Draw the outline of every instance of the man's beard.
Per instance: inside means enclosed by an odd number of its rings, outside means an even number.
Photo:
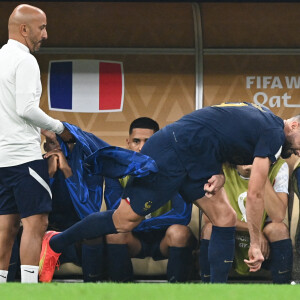
[[[39,51],[41,45],[41,41],[35,42],[37,41],[32,41],[33,49],[32,51],[33,53]]]
[[[33,53],[39,51],[40,47],[41,47],[42,43],[44,40],[44,39],[38,41],[31,39],[30,40],[30,41],[32,45],[32,50],[31,52]]]
[[[286,159],[290,157],[291,157],[292,154],[294,154],[294,150],[292,148],[292,144],[286,140],[285,141],[282,147],[281,157],[284,159]]]

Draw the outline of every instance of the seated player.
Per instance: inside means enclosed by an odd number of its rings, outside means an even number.
[[[292,255],[292,245],[287,224],[286,216],[288,200],[288,190],[289,172],[287,163],[283,159],[279,159],[270,169],[269,174],[269,179],[266,184],[265,190],[264,203],[265,210],[260,235],[260,241],[262,253],[265,259],[262,265],[263,268],[271,270],[273,283],[289,283],[291,278],[293,253]],[[235,166],[224,163],[223,170],[226,178],[225,185],[225,189],[231,205],[235,210],[237,214],[237,222],[235,240],[235,255],[233,265],[234,271],[241,275],[245,276],[250,274],[248,265],[243,261],[248,258],[248,251],[250,242],[246,216],[246,202],[248,186],[252,165],[239,165]],[[205,223],[202,232],[202,237],[200,249],[200,260],[201,278],[203,282],[209,282],[210,272],[210,266],[208,256],[207,257],[212,226],[208,219],[204,217]]]
[[[48,168],[50,179],[50,184],[52,195],[52,211],[49,215],[49,223],[48,230],[65,230],[83,218],[91,213],[99,211],[102,203],[103,181],[103,177],[98,175],[88,175],[82,166],[83,152],[82,145],[74,141],[70,143],[59,142],[55,134],[49,131],[42,131],[46,138],[44,145],[44,149],[47,153],[43,156],[48,160]],[[63,253],[60,259],[60,263],[71,262],[82,266],[83,274],[83,278],[85,282],[98,281],[102,279],[102,271],[101,269],[103,257],[103,247],[102,238],[86,241],[75,245],[71,245],[64,249]]]
[[[159,260],[168,258],[167,275],[168,282],[184,282],[188,280],[192,266],[192,250],[195,239],[190,229],[187,225],[190,221],[191,216],[192,204],[188,204],[183,201],[180,195],[177,195],[165,205],[156,211],[146,216],[144,221],[136,228],[131,232],[106,235],[107,249],[107,267],[109,279],[113,281],[124,282],[133,280],[133,271],[131,258],[140,258],[151,257],[155,260]],[[128,149],[139,152],[149,137],[159,130],[159,125],[153,120],[149,118],[144,117],[134,120],[131,124],[129,130],[129,136],[127,140]],[[124,188],[128,180],[128,176],[119,180],[106,178],[105,181],[105,198],[107,209],[116,209],[119,205]]]

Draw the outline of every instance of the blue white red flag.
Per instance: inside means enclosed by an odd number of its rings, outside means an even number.
[[[99,112],[111,112],[122,111],[123,107],[124,93],[124,79],[123,66],[122,62],[94,60],[69,60],[65,61],[50,61],[49,65],[48,84],[48,94],[49,110],[92,113]]]

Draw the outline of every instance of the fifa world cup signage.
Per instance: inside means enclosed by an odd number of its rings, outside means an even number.
[[[293,108],[300,108],[300,103],[296,99],[292,99],[292,95],[295,90],[300,89],[300,76],[246,76],[246,89],[254,89],[259,91],[255,92],[253,96],[253,102],[258,105],[262,105],[267,106],[271,108],[278,108],[282,107]]]

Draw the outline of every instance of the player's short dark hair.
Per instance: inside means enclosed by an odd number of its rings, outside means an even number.
[[[135,119],[131,124],[129,128],[129,135],[132,134],[133,129],[138,128],[150,129],[156,132],[159,130],[159,126],[157,122],[150,118],[146,117],[141,117],[136,119]]]

